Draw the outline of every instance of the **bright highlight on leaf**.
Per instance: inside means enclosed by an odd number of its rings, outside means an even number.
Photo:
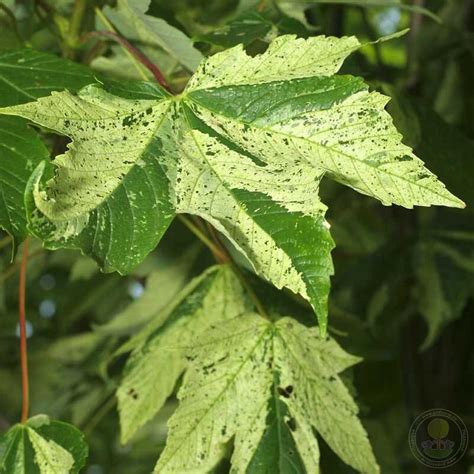
[[[18,424],[13,427],[4,435],[0,437],[0,473],[5,474],[77,474],[85,464],[89,452],[83,436],[74,426],[58,421],[52,421],[45,415],[39,415],[29,419],[25,424]]]
[[[322,335],[326,329],[329,280],[333,270],[330,255],[333,244],[324,217],[325,207],[318,198],[319,183],[324,174],[386,204],[397,204],[406,207],[434,205],[463,206],[403,143],[384,107],[388,98],[369,90],[359,78],[335,75],[346,57],[360,46],[356,38],[313,37],[306,40],[289,35],[276,38],[265,53],[250,58],[239,45],[203,61],[182,95],[174,98],[148,83],[114,85],[106,91],[96,86],[85,87],[76,97],[68,92],[56,93],[32,103],[2,109],[1,113],[19,115],[73,139],[66,154],[55,158],[54,165],[38,169],[30,183],[29,211],[32,215],[30,227],[50,248],[67,247],[79,248],[96,259],[106,270],[130,271],[157,244],[176,212],[199,215],[210,222],[233,243],[258,273],[279,288],[285,287],[309,300],[317,315]]]

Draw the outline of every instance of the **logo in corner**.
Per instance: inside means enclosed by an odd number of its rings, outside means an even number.
[[[466,452],[468,445],[468,431],[464,423],[460,417],[453,412],[443,409],[433,409],[424,412],[415,419],[409,430],[409,445],[413,455],[418,461],[426,466],[434,468],[446,468],[458,462]]]

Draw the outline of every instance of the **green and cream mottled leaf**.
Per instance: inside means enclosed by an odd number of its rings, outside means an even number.
[[[324,219],[325,206],[319,200],[319,182],[325,174],[387,204],[395,203],[404,206],[440,204],[457,207],[463,206],[403,143],[384,107],[387,99],[379,93],[369,91],[361,79],[350,76],[335,75],[346,56],[360,46],[356,38],[315,37],[304,40],[288,35],[275,39],[265,53],[251,58],[238,46],[205,60],[182,95],[173,97],[148,83],[128,83],[108,85],[108,92],[91,85],[76,96],[67,92],[57,93],[33,103],[4,109],[0,113],[21,115],[43,126],[72,138],[68,152],[34,174],[28,187],[27,211],[31,214],[30,227],[50,248],[67,247],[80,248],[108,270],[130,271],[156,245],[175,213],[188,213],[202,216],[229,238],[251,264],[256,272],[280,288],[286,287],[308,299],[318,316],[321,332],[325,333],[330,275],[333,271],[330,255],[333,244]]]
[[[325,207],[319,200],[318,191],[321,172],[309,167],[289,168],[282,164],[275,166],[259,166],[251,158],[229,148],[221,141],[197,130],[190,130],[181,141],[182,151],[187,158],[187,167],[182,166],[176,176],[174,190],[176,197],[175,206],[178,212],[197,214],[210,222],[233,242],[252,264],[256,272],[280,288],[286,287],[308,299],[316,311],[322,332],[326,329],[328,295],[330,283],[329,279],[333,269],[330,253],[334,245],[324,218]]]
[[[409,208],[415,206],[444,205],[454,207],[464,207],[463,203],[449,192],[401,140],[389,114],[384,109],[389,98],[376,92],[368,92],[367,87],[360,79],[346,76],[304,79],[292,81],[276,81],[271,84],[231,86],[208,90],[199,90],[188,94],[195,105],[192,109],[202,120],[234,142],[266,163],[277,160],[292,166],[299,166],[304,163],[326,173],[332,178],[361,192],[380,200],[385,205],[396,204]]]
[[[241,45],[232,48],[208,58],[200,66],[189,82],[186,91],[191,92],[197,90],[215,88],[232,85],[249,85],[267,83],[279,81],[284,77],[286,81],[302,78],[333,75],[338,71],[346,57],[360,47],[359,41],[354,36],[340,38],[320,36],[303,39],[297,39],[295,35],[282,35],[271,42],[267,50],[263,54],[252,57],[248,56]]]
[[[178,409],[170,419],[168,442],[154,471],[162,473],[179,473],[209,472],[218,462],[225,452],[226,444],[234,438],[234,451],[231,461],[231,473],[264,472],[275,469],[275,464],[268,464],[273,458],[267,460],[260,455],[272,434],[274,416],[280,417],[279,423],[286,423],[285,436],[298,452],[281,454],[280,461],[299,468],[292,472],[319,472],[319,451],[314,429],[318,432],[338,455],[351,466],[363,472],[378,472],[378,468],[365,432],[357,417],[357,408],[347,389],[337,375],[360,359],[347,354],[332,340],[318,338],[316,330],[307,328],[289,318],[284,318],[273,324],[254,314],[248,314],[214,327],[188,348],[188,356],[191,362],[178,395],[180,402]],[[274,410],[279,410],[281,415],[275,415]]]
[[[250,308],[240,283],[229,266],[213,267],[187,285],[171,304],[163,310],[158,309],[149,325],[132,339],[134,348],[125,368],[125,375],[117,392],[119,407],[122,441],[127,442],[141,426],[160,410],[166,400],[171,394],[178,379],[186,367],[186,360],[184,351],[198,335],[204,332],[210,325],[236,317]]]
[[[87,458],[88,449],[83,436],[74,426],[58,421],[52,421],[45,415],[38,415],[28,420],[26,424],[18,424],[13,427],[4,435],[0,437],[0,473],[5,474],[77,474],[83,467]]]
[[[313,426],[335,453],[345,462],[361,472],[378,472],[378,467],[364,429],[357,416],[358,408],[349,391],[337,374],[361,360],[344,352],[334,340],[330,339],[321,340],[314,329],[308,329],[288,318],[284,318],[277,323],[278,336],[275,340],[275,358],[282,358],[279,366],[280,384],[284,387],[292,386],[296,396],[291,396],[286,399],[289,411],[295,419],[296,426],[303,426],[307,423]],[[294,433],[295,437],[303,442],[311,431],[304,430]]]
[[[35,452],[35,462],[39,467],[41,474],[68,474],[74,464],[74,460],[71,454],[52,440],[46,440],[35,432],[33,429],[27,428],[27,433]]]
[[[175,60],[191,71],[195,71],[203,57],[199,50],[193,47],[192,40],[186,36],[183,32],[167,23],[165,20],[146,14],[152,0],[118,0],[116,8],[104,7],[103,11],[110,21],[116,26],[123,36],[130,40],[137,41],[147,46],[152,46],[159,47]]]
[[[159,159],[161,152],[161,141],[156,134],[166,121],[170,103],[160,89],[151,85],[136,83],[134,92],[141,100],[123,98],[109,93],[95,86],[86,87],[77,96],[67,92],[55,93],[36,102],[4,109],[10,113],[26,117],[45,128],[51,129],[72,139],[67,152],[57,157],[52,165],[43,166],[34,173],[30,182],[30,189],[34,196],[34,206],[30,199],[32,209],[31,228],[51,248],[65,247],[80,248],[95,259],[107,270],[117,270],[123,273],[137,265],[158,242],[174,216],[168,195],[168,181]],[[40,183],[44,173],[49,179],[43,187]]]
[[[18,118],[8,117],[0,117],[0,226],[13,236],[15,247],[27,236],[26,221],[26,214],[23,197],[29,176],[39,162],[48,158],[48,152],[34,131],[27,127],[25,121]],[[93,72],[86,67],[56,56],[28,49],[0,52],[0,106],[8,106],[35,100],[56,90],[68,89],[74,91],[90,83],[96,82]]]

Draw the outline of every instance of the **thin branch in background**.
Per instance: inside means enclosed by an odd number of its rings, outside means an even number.
[[[407,48],[406,47],[407,55],[407,62],[409,74],[407,81],[407,88],[410,89],[415,88],[418,81],[418,70],[416,62],[416,43],[419,31],[422,24],[423,16],[420,11],[416,11],[411,15],[410,22],[410,30],[406,40]],[[424,0],[414,0],[414,6],[418,8],[422,8],[424,4]]]
[[[21,368],[22,390],[22,398],[21,423],[25,423],[28,419],[29,407],[29,385],[28,368],[27,345],[26,327],[25,306],[26,282],[26,276],[28,259],[29,243],[29,237],[23,242],[23,249],[19,281],[19,317],[20,339],[20,352]]]
[[[219,249],[222,256],[222,260],[218,263],[227,263],[232,261],[232,259],[227,250],[222,243],[218,237],[214,228],[209,222],[204,223],[206,224],[207,231],[210,236],[215,244]]]
[[[82,430],[85,435],[89,435],[106,415],[108,414],[110,410],[114,408],[117,403],[115,392],[112,393],[104,402],[95,412],[91,417],[87,423],[82,427]]]
[[[260,300],[255,292],[252,287],[247,280],[239,267],[234,260],[225,247],[222,243],[213,226],[206,222],[208,229],[209,233],[218,247],[219,247],[221,252],[225,255],[225,259],[223,263],[230,263],[234,272],[241,282],[243,286],[246,290],[250,298],[254,304],[257,311],[260,315],[266,319],[270,319],[269,316]]]
[[[12,243],[12,238],[8,235],[6,236],[0,240],[0,250],[9,245]]]
[[[380,43],[376,41],[378,40],[378,36],[373,27],[368,16],[367,10],[363,7],[359,8],[359,9],[363,22],[368,34],[369,38],[372,42],[372,46],[374,50],[377,62],[379,67],[383,67],[383,60],[380,48]]]
[[[73,60],[76,53],[76,49],[78,45],[78,41],[83,20],[86,10],[87,4],[87,0],[75,0],[71,18],[69,25],[69,29],[65,39],[67,56]]]
[[[20,266],[22,262],[17,261],[16,262],[9,266],[5,271],[0,274],[0,284],[4,282],[14,275]],[[29,259],[31,262],[31,259],[43,253],[45,249],[41,248],[38,248],[33,252],[29,255]]]
[[[24,43],[24,41],[19,30],[17,21],[15,16],[11,9],[6,6],[3,2],[0,2],[0,10],[4,12],[9,19],[16,36],[21,43]]]
[[[182,215],[178,215],[178,219],[200,240],[210,249],[216,260],[221,262],[221,263],[225,260],[225,256],[222,254],[220,249],[207,237],[203,231],[188,218]]]
[[[140,62],[135,57],[133,53],[122,45],[126,55],[127,55],[141,76],[146,82],[150,79],[146,74],[145,70]],[[99,8],[95,8],[95,12],[97,16],[100,20],[108,29],[111,32],[117,33],[113,26],[110,22],[105,16]]]
[[[158,67],[151,62],[140,50],[135,47],[127,40],[114,32],[108,31],[94,31],[86,34],[81,38],[80,42],[85,42],[92,38],[106,38],[111,39],[120,44],[126,49],[150,71],[163,88],[169,91],[169,87],[165,78]]]

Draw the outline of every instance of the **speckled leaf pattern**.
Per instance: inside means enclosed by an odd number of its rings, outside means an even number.
[[[77,474],[85,464],[88,452],[83,435],[73,426],[62,422],[50,420],[46,415],[39,415],[30,419],[24,424],[18,424],[13,427],[4,435],[0,439],[0,473],[5,474]]]
[[[23,197],[28,179],[36,165],[42,160],[48,159],[48,152],[35,132],[27,127],[23,119],[11,117],[0,117],[0,227],[4,229],[13,237],[15,248],[27,236],[26,215]],[[94,75],[88,68],[49,54],[42,53],[28,49],[0,53],[0,106],[5,106],[28,102],[49,94],[54,90],[62,90],[67,87],[72,92],[90,83],[96,82]]]
[[[385,205],[395,204],[410,208],[415,205],[428,206],[435,204],[463,208],[463,203],[449,192],[445,187],[402,142],[389,114],[384,109],[388,98],[376,92],[368,92],[367,87],[360,79],[350,77],[336,76],[330,78],[277,82],[271,84],[232,86],[217,89],[191,91],[189,95],[196,105],[193,109],[198,116],[230,140],[256,156],[264,162],[279,161],[297,167],[304,163],[326,173],[332,178],[361,192],[380,200]]]
[[[307,167],[293,168],[282,166],[259,166],[251,158],[232,150],[221,141],[197,130],[191,130],[181,139],[182,149],[187,159],[187,166],[180,169],[176,174],[174,190],[176,197],[175,207],[180,212],[197,214],[209,221],[231,241],[248,259],[256,271],[279,288],[286,287],[308,299],[316,312],[322,332],[326,330],[327,310],[327,301],[330,283],[329,278],[333,271],[330,253],[334,245],[324,218],[325,206],[319,201],[318,192],[320,173]]]
[[[462,207],[462,202],[450,194],[403,143],[384,108],[387,98],[375,92],[370,93],[361,79],[350,76],[335,75],[345,58],[360,45],[356,38],[313,37],[306,40],[287,35],[274,40],[265,53],[250,58],[239,46],[217,54],[203,62],[181,96],[171,97],[157,87],[151,92],[151,85],[127,84],[104,91],[95,86],[87,87],[77,97],[67,92],[53,94],[34,103],[3,109],[2,113],[21,115],[73,139],[68,152],[54,161],[54,169],[38,170],[32,178],[28,204],[32,214],[31,229],[51,247],[78,247],[96,259],[107,270],[130,271],[156,244],[176,212],[200,215],[225,234],[244,255],[258,274],[280,288],[286,287],[308,299],[317,314],[322,335],[326,329],[329,278],[333,271],[330,255],[333,244],[324,219],[325,207],[318,198],[319,181],[325,174],[387,204],[396,203],[404,206],[440,204]]]
[[[160,88],[145,84],[136,85],[134,92],[141,100],[125,99],[109,93],[93,85],[86,87],[76,96],[68,92],[56,93],[32,103],[13,107],[18,114],[28,116],[41,125],[73,138],[68,151],[54,160],[54,168],[48,163],[33,174],[30,183],[30,189],[35,195],[35,203],[30,199],[33,230],[49,248],[67,247],[80,249],[97,260],[104,269],[126,273],[139,263],[156,245],[174,217],[174,211],[170,201],[168,180],[159,159],[161,152],[161,140],[156,134],[169,118],[166,113],[170,105]],[[55,177],[47,183],[46,192],[39,189],[39,181],[43,175]]]
[[[171,394],[178,379],[186,367],[185,349],[212,324],[231,319],[251,309],[239,281],[230,267],[225,265],[211,268],[188,284],[168,307],[158,312],[148,326],[133,338],[135,347],[126,365],[124,377],[117,392],[119,408],[122,441],[127,442],[141,426],[160,410],[166,400]]]
[[[36,433],[33,429],[27,428],[27,432],[35,453],[35,462],[39,467],[41,474],[67,474],[70,472],[74,462],[72,455],[52,440],[46,440]]]
[[[345,58],[361,46],[356,37],[346,37],[340,38],[320,36],[304,39],[297,39],[295,35],[283,35],[272,41],[265,53],[252,57],[246,54],[242,44],[215,55],[203,62],[188,83],[187,91],[215,88],[232,85],[269,83],[282,80],[289,81],[294,79],[333,75],[338,71]]]
[[[287,427],[286,436],[290,438],[297,451],[286,453],[287,466],[303,464],[306,472],[319,473],[319,449],[313,429],[317,431],[343,460],[359,471],[375,473],[378,469],[366,434],[357,417],[357,408],[347,389],[337,375],[360,359],[347,354],[331,339],[320,339],[316,330],[305,327],[287,317],[272,323],[255,314],[250,313],[223,324],[215,326],[189,347],[188,356],[191,362],[178,395],[179,407],[170,420],[168,442],[155,469],[157,473],[186,473],[209,472],[221,458],[229,441],[234,438],[234,450],[231,461],[231,473],[275,471],[270,459],[258,458],[258,452],[268,440],[271,423],[269,416],[277,403]]]

